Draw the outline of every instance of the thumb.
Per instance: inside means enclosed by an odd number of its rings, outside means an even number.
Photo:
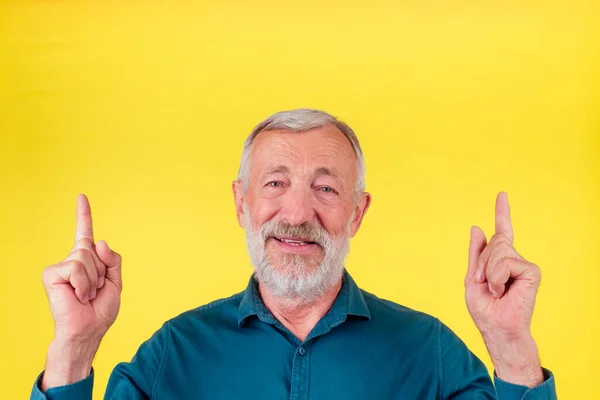
[[[477,267],[478,258],[486,246],[487,242],[486,237],[483,231],[477,226],[472,226],[470,230],[470,241],[468,259],[468,270],[465,279],[465,285],[472,282],[475,282],[475,274]]]
[[[101,261],[105,264],[106,268],[106,278],[112,282],[118,287],[121,292],[122,289],[122,280],[121,267],[122,259],[121,255],[117,253],[110,249],[106,241],[102,240],[96,244],[96,252]]]

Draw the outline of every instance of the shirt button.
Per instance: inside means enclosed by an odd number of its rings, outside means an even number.
[[[302,347],[300,347],[298,351],[301,356],[305,355],[306,352],[304,348]]]

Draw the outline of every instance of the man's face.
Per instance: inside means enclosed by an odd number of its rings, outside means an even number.
[[[356,202],[355,191],[357,175],[357,162],[352,146],[343,133],[332,125],[300,133],[281,131],[262,132],[255,139],[250,156],[250,176],[246,192],[240,182],[233,182],[239,224],[246,229],[249,250],[259,282],[266,284],[277,295],[284,297],[300,297],[309,302],[339,280],[343,267],[343,260],[348,250],[349,240],[357,231],[370,202],[370,196],[364,192]]]

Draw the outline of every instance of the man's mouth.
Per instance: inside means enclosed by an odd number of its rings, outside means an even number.
[[[308,240],[304,238],[281,237],[277,237],[273,236],[274,239],[280,242],[285,243],[289,245],[296,246],[302,246],[313,245],[318,244],[318,243]]]

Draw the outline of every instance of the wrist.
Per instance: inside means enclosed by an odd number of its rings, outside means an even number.
[[[50,388],[67,385],[77,382],[84,379],[90,375],[92,362],[99,346],[99,342],[88,342],[84,343],[59,341],[55,339],[50,345],[48,351],[46,365],[41,384],[42,392]]]
[[[515,384],[526,386],[531,388],[536,386],[543,382],[543,374],[540,363],[537,345],[531,335],[527,334],[519,337],[508,338],[489,335],[483,338],[495,368],[497,377],[504,381]]]

